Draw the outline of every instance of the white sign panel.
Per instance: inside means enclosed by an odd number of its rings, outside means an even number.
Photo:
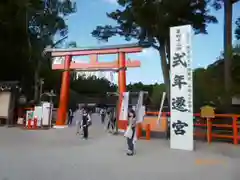
[[[59,65],[64,63],[64,57],[54,57],[53,60],[53,65]]]
[[[123,98],[121,104],[120,112],[119,117],[120,120],[127,120],[128,118],[128,112],[129,98],[129,92],[124,92],[123,94]]]
[[[43,102],[42,107],[42,112],[43,110],[42,115],[42,124],[43,126],[47,126],[51,125],[52,115],[52,108],[51,103],[47,102]]]
[[[0,106],[0,118],[5,118],[7,119],[9,115],[9,110],[11,98],[11,92],[0,92],[0,103],[1,101]]]
[[[171,43],[170,52],[170,63],[171,65],[170,70],[171,80],[170,78],[171,88],[170,92],[171,98],[170,102],[171,104],[171,130],[170,146],[172,149],[193,150],[194,146],[193,135],[193,98],[192,85],[193,87],[192,78],[192,69],[191,65],[192,61],[191,43],[192,35],[192,28],[190,25],[174,27],[170,28],[170,45]]]
[[[37,125],[39,128],[42,124],[42,106],[35,106],[34,111],[34,118],[37,118]]]
[[[136,109],[135,112],[136,110],[136,115],[137,123],[139,123],[143,121],[143,115],[144,117],[143,110],[143,99],[144,93],[145,92],[141,91],[139,93],[137,107],[136,105]]]

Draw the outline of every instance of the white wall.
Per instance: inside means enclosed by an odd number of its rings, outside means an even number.
[[[0,92],[0,117],[4,118],[8,118],[8,116],[10,101],[11,93],[9,92]]]

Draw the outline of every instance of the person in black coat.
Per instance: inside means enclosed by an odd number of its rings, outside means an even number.
[[[100,111],[101,120],[102,124],[104,124],[106,113],[106,111],[103,107]]]
[[[68,112],[68,125],[71,125],[72,124],[73,116],[73,112],[71,108],[70,108]]]
[[[85,140],[88,139],[88,128],[91,123],[91,118],[89,114],[86,110],[86,109],[83,110],[82,119],[81,125],[83,132],[83,137]]]

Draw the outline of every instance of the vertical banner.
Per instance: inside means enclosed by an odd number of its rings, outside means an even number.
[[[170,66],[171,64],[170,71],[171,76],[170,81],[170,91],[171,115],[171,120],[170,125],[171,129],[170,147],[173,149],[189,150],[193,150],[194,146],[193,135],[193,96],[192,89],[193,85],[192,78],[192,69],[191,65],[192,61],[192,51],[191,53],[192,46],[191,42],[192,36],[192,26],[188,25],[187,25],[170,28]]]
[[[124,92],[123,94],[123,98],[121,104],[120,112],[119,116],[119,120],[127,120],[128,118],[128,111],[129,97],[129,92]]]
[[[137,123],[139,123],[143,121],[143,115],[144,117],[143,112],[143,107],[142,109],[143,105],[143,100],[144,92],[142,91],[139,92],[138,100],[136,108],[136,115]]]

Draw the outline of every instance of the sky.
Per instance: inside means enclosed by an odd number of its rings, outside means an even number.
[[[75,0],[77,3],[77,12],[73,14],[66,18],[66,21],[69,27],[69,34],[68,41],[76,41],[78,46],[83,47],[96,46],[113,45],[130,43],[132,42],[126,42],[124,38],[118,37],[109,38],[109,42],[98,42],[95,38],[91,36],[91,33],[97,25],[113,25],[116,23],[107,17],[105,13],[115,10],[118,6],[115,0]],[[192,44],[193,62],[192,64],[193,68],[201,67],[205,67],[210,64],[214,62],[220,54],[223,49],[223,10],[216,11],[212,10],[212,14],[216,16],[219,22],[218,24],[212,24],[207,27],[208,35],[197,35],[193,36]],[[133,60],[141,60],[141,67],[139,68],[127,69],[127,83],[132,83],[140,81],[145,84],[162,83],[163,81],[159,54],[154,49],[148,48],[150,49],[144,49],[142,53],[128,55],[129,58]],[[240,1],[234,5],[233,12],[233,30],[235,27],[235,22],[237,18],[237,11],[240,17]],[[114,61],[117,57],[114,55],[106,55],[100,57],[99,61]],[[86,57],[80,57],[81,60],[86,60]],[[235,38],[233,41],[235,42]]]

